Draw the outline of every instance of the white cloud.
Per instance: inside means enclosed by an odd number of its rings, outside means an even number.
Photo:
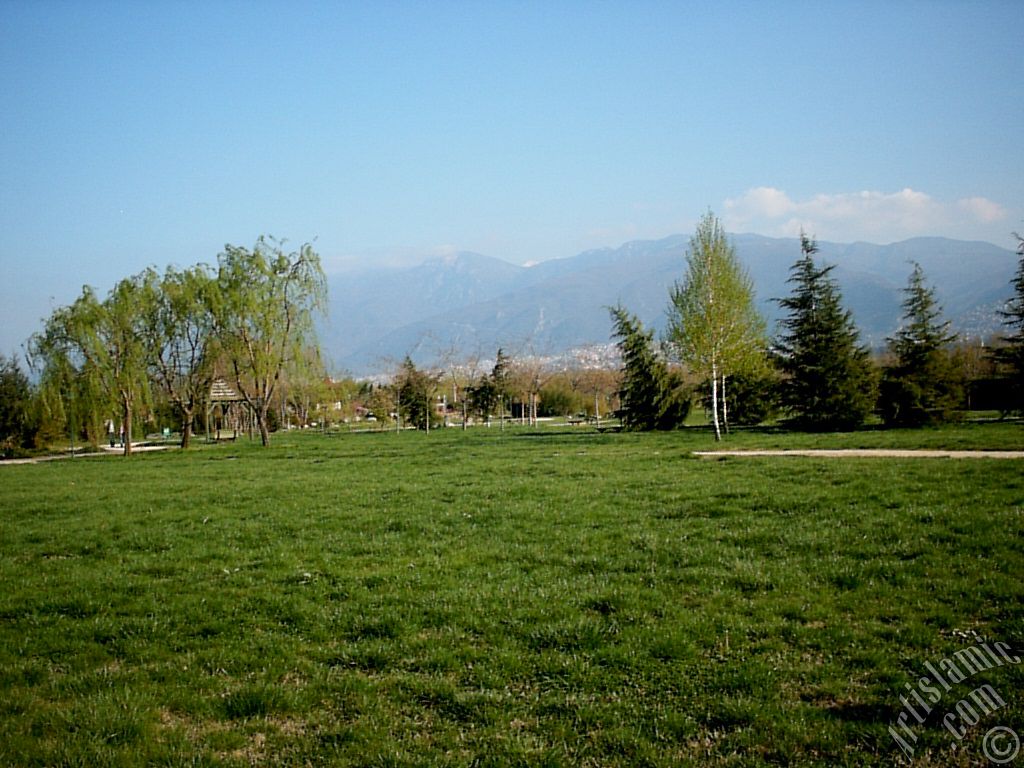
[[[754,232],[776,236],[794,236],[802,230],[822,240],[843,241],[865,240],[882,244],[917,236],[943,236],[974,239],[989,238],[991,225],[1007,218],[1008,213],[1002,205],[983,197],[970,197],[951,202],[938,201],[925,193],[908,188],[892,193],[873,191],[817,195],[805,200],[794,200],[783,191],[773,187],[757,187],[749,190],[739,197],[727,199],[724,204],[723,224],[732,232]]]
[[[957,201],[957,205],[964,211],[974,215],[977,219],[987,222],[994,222],[1006,218],[1007,212],[1001,205],[982,197],[973,197]]]

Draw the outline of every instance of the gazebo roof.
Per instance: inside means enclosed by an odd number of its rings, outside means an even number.
[[[239,394],[222,378],[217,378],[211,383],[210,398],[210,402],[239,402],[245,399]]]

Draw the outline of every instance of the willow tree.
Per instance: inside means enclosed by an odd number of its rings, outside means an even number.
[[[254,414],[263,446],[270,444],[268,412],[282,376],[290,366],[301,365],[307,349],[316,345],[314,314],[323,310],[326,300],[326,283],[319,256],[308,243],[289,253],[285,252],[281,241],[261,236],[251,250],[228,244],[218,258],[217,290],[214,317],[218,334],[238,391]]]
[[[715,439],[720,441],[722,430],[720,410],[727,416],[727,408],[720,407],[720,386],[724,392],[721,402],[725,406],[724,391],[726,378],[730,375],[756,372],[765,368],[767,346],[765,324],[755,307],[753,281],[742,266],[718,219],[710,211],[700,220],[687,252],[685,277],[671,288],[668,314],[667,339],[671,349],[692,372],[711,383],[712,408]]]
[[[145,305],[144,277],[140,275],[120,281],[101,302],[91,287],[84,287],[81,296],[70,306],[57,309],[47,321],[42,332],[33,337],[31,344],[34,356],[44,364],[43,380],[74,380],[79,393],[92,392],[92,416],[112,408],[119,410],[124,436],[124,455],[132,453],[132,427],[140,404],[144,403],[148,393],[146,341],[142,329],[140,308]],[[60,372],[59,377],[47,374],[46,369]]]
[[[151,270],[144,274],[145,299],[141,308],[143,331],[145,335],[151,377],[177,409],[181,418],[181,447],[189,448],[195,413],[206,401],[214,378],[219,351],[214,315],[217,285],[214,278],[204,266],[197,266],[184,271],[169,267],[162,278]]]

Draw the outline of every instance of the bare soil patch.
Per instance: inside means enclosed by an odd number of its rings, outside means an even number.
[[[743,450],[721,451],[698,451],[693,454],[705,458],[732,457],[786,457],[790,456],[805,457],[848,458],[930,458],[963,459],[981,458],[988,459],[1024,459],[1024,451],[1016,451],[994,450],[990,451],[978,450],[862,449],[796,449],[794,450]]]

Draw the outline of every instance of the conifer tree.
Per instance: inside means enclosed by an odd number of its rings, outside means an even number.
[[[996,351],[996,360],[1008,367],[1012,403],[1017,411],[1024,411],[1024,238],[1015,233],[1018,243],[1017,252],[1020,257],[1017,271],[1011,283],[1014,289],[1014,295],[1000,312],[1004,325],[1010,330],[1010,334],[1001,338],[1005,345]]]
[[[503,349],[499,348],[496,356],[496,360],[491,373],[482,375],[476,384],[472,384],[467,387],[465,401],[471,404],[474,413],[482,419],[489,422],[491,415],[497,410],[504,426],[504,401],[508,391],[510,359],[505,353]],[[468,415],[468,410],[464,410],[464,414]]]
[[[394,384],[396,389],[399,403],[399,412],[405,423],[427,431],[438,422],[433,408],[434,394],[438,381],[437,377],[416,367],[411,358],[407,355],[404,360],[399,374]]]
[[[801,258],[793,265],[789,282],[795,286],[792,295],[777,301],[789,314],[782,322],[784,333],[776,340],[777,364],[785,377],[781,385],[782,400],[798,427],[816,431],[853,429],[862,424],[873,409],[876,391],[874,370],[867,349],[859,344],[857,331],[849,311],[843,309],[838,286],[830,274],[834,266],[818,266],[813,259],[818,248],[812,239],[801,233]]]
[[[950,332],[950,323],[941,321],[942,311],[936,300],[934,289],[927,286],[921,266],[915,262],[908,284],[904,291],[904,324],[894,337],[888,338],[889,349],[895,358],[895,364],[886,368],[883,373],[880,402],[883,418],[888,425],[916,426],[946,422],[954,418],[963,401],[962,377],[947,347],[956,339],[956,334]]]
[[[653,339],[653,332],[644,329],[640,320],[620,306],[610,310],[622,360],[622,377],[620,393],[623,426],[632,430],[664,430],[676,428],[684,422],[689,408],[689,398],[682,396],[680,379],[670,372],[665,361],[657,355]]]

